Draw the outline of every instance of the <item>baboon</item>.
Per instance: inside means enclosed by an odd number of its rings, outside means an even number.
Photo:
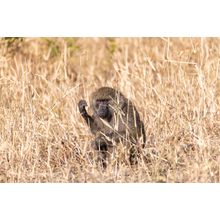
[[[116,144],[121,142],[127,146],[130,152],[129,160],[131,165],[136,164],[137,162],[137,146],[138,140],[141,136],[143,139],[143,146],[145,145],[146,139],[145,131],[143,122],[140,120],[140,116],[132,102],[126,98],[123,94],[116,90],[112,88],[108,87],[102,87],[97,90],[91,94],[90,99],[90,103],[92,107],[93,111],[93,115],[91,116],[87,113],[86,109],[87,103],[85,100],[80,100],[78,104],[79,110],[82,116],[90,128],[91,132],[95,135],[95,139],[93,140],[91,145],[97,150],[98,150],[102,165],[106,168],[106,159],[108,150]]]

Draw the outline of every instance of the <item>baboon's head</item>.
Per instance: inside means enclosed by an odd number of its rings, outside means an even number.
[[[99,117],[106,120],[110,121],[113,115],[117,110],[122,109],[125,103],[125,99],[123,95],[119,92],[109,87],[102,87],[92,93],[90,100],[90,102],[93,107],[94,113]]]

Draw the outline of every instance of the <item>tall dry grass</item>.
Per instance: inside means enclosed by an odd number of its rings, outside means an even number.
[[[214,38],[68,38],[39,38],[7,39],[1,38],[0,43],[0,182],[7,182],[219,182],[220,178],[219,166],[220,162],[220,75],[219,70],[220,48],[220,39]],[[126,151],[123,146],[119,145],[116,152],[112,157],[106,171],[99,169],[94,160],[94,154],[89,144],[92,138],[88,128],[82,119],[77,108],[78,101],[82,98],[88,100],[89,94],[100,86],[110,86],[118,89],[135,104],[144,122],[147,136],[147,147],[143,150],[137,166],[131,168],[126,159]]]

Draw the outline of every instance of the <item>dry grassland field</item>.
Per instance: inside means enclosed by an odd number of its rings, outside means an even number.
[[[216,38],[0,38],[0,182],[118,182],[220,182],[220,72],[219,68],[220,54],[220,39]],[[90,144],[93,137],[89,129],[79,112],[77,105],[80,99],[89,100],[90,93],[102,86],[108,86],[119,90],[134,103],[144,123],[147,139],[146,147],[141,150],[138,164],[131,166],[129,162],[126,148],[120,143],[111,155],[106,169],[102,169],[96,164],[95,153]]]

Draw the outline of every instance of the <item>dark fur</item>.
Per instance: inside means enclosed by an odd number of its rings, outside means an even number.
[[[135,160],[137,152],[136,146],[138,140],[142,135],[143,139],[143,147],[146,141],[146,137],[143,123],[140,119],[140,116],[132,102],[125,98],[124,95],[112,88],[108,87],[102,87],[98,89],[98,90],[91,94],[90,102],[93,108],[93,115],[91,116],[87,113],[86,108],[87,104],[85,100],[80,100],[78,105],[80,113],[90,128],[91,132],[95,135],[95,139],[92,143],[92,145],[95,149],[100,151],[101,158],[103,166],[106,167],[106,153],[110,147],[111,147],[116,143],[122,142],[128,146],[130,150],[130,163],[133,164],[137,162]]]

